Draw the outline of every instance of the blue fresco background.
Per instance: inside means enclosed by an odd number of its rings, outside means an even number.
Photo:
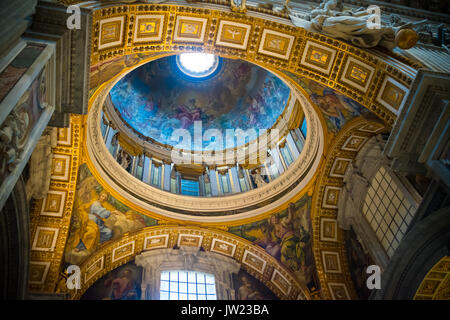
[[[290,90],[278,77],[259,67],[250,63],[239,60],[222,59],[221,69],[214,77],[201,81],[190,81],[183,77],[173,61],[175,57],[166,57],[146,64],[129,73],[114,86],[110,93],[112,101],[124,121],[135,130],[145,136],[167,145],[176,146],[179,141],[172,141],[171,137],[174,130],[182,128],[188,130],[194,139],[194,121],[202,121],[203,134],[207,129],[217,129],[223,132],[224,140],[226,129],[238,129],[246,130],[254,128],[258,135],[259,129],[270,129],[284,110],[289,98]],[[203,148],[207,147],[210,142],[204,140]],[[221,150],[224,146],[218,146],[215,150]],[[243,144],[235,141],[236,146]],[[191,149],[195,149],[192,140]]]

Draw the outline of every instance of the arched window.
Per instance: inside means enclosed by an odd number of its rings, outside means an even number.
[[[417,208],[416,206],[402,187],[395,174],[388,171],[382,166],[374,176],[368,189],[364,201],[362,210],[365,217],[369,223],[377,238],[383,247],[389,257],[391,257],[405,234]]]
[[[200,247],[183,246],[182,244],[179,249],[159,249],[147,251],[142,253],[135,258],[136,265],[144,268],[143,275],[143,280],[141,284],[142,295],[142,299],[147,300],[163,300],[167,299],[174,300],[235,300],[235,289],[232,281],[233,275],[238,273],[240,269],[240,264],[234,260],[217,253],[200,251]]]
[[[213,274],[203,272],[184,270],[166,270],[161,272],[160,287],[160,300],[217,300],[215,278]]]

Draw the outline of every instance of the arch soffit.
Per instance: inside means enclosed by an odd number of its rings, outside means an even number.
[[[320,172],[313,192],[311,216],[312,223],[314,227],[313,240],[314,256],[324,298],[329,299],[358,299],[351,279],[345,247],[345,231],[339,227],[337,219],[339,197],[344,186],[343,181],[347,168],[352,165],[358,153],[372,136],[389,131],[389,126],[378,120],[369,120],[359,117],[348,122],[331,143],[328,153],[319,170]]]
[[[115,241],[104,246],[80,265],[81,273],[81,290],[72,293],[71,299],[79,299],[86,290],[105,274],[130,261],[143,252],[153,250],[173,248],[182,245],[201,247],[206,251],[216,253],[231,258],[240,263],[241,267],[264,284],[281,299],[296,300],[304,300],[311,299],[309,292],[305,285],[297,280],[294,274],[277,260],[270,255],[262,248],[244,239],[224,231],[197,227],[173,226],[159,226],[146,228],[136,233],[126,235]]]

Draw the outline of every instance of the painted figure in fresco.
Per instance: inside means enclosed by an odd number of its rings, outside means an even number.
[[[89,219],[95,222],[98,226],[100,234],[100,240],[99,238],[100,243],[110,240],[112,237],[112,230],[105,226],[105,221],[112,213],[104,208],[103,203],[108,199],[108,194],[106,191],[102,191],[99,195],[98,200],[93,202],[90,208]]]
[[[133,278],[133,274],[131,270],[127,268],[123,272],[122,276],[114,279],[109,278],[104,282],[105,286],[112,286],[111,294],[109,298],[113,300],[140,300],[141,291],[139,286]]]
[[[353,117],[358,116],[362,113],[366,112],[366,109],[352,100],[346,97],[338,96],[334,91],[327,88],[323,88],[322,94],[313,93],[310,98],[320,107],[324,114],[326,118],[327,124],[331,125],[335,133],[342,128],[346,122],[353,118]]]
[[[281,262],[295,271],[299,271],[306,268],[306,256],[304,248],[309,238],[304,230],[302,226],[300,226],[301,230],[300,234],[304,234],[306,237],[301,238],[295,234],[292,222],[295,208],[295,204],[289,203],[288,212],[287,216],[280,219],[277,215],[271,216],[269,220],[274,229],[273,231],[275,236],[282,242],[280,243],[281,249]]]
[[[196,99],[194,98],[190,98],[192,99],[189,99],[188,103],[184,105],[180,105],[178,108],[178,112],[176,116],[176,118],[180,120],[181,122],[181,127],[185,129],[186,129],[193,125],[195,121],[201,121],[202,112],[200,108],[196,105]]]
[[[281,256],[281,247],[275,236],[273,232],[273,226],[270,224],[263,224],[261,227],[261,231],[263,232],[264,236],[261,240],[254,241],[256,242],[254,243],[264,248],[266,252],[278,260],[280,260]]]
[[[238,290],[238,300],[263,300],[264,298],[259,292],[257,289],[255,289],[249,279],[244,275],[240,278],[242,284],[241,285]]]
[[[80,224],[74,224],[75,229],[72,235],[72,239],[79,242],[73,244],[77,245],[74,249],[75,252],[79,252],[83,250],[87,250],[92,252],[95,248],[99,240],[99,228],[97,224],[92,220],[89,217],[88,211],[84,208],[79,208],[79,221],[76,221]]]

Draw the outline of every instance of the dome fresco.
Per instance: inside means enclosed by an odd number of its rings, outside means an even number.
[[[175,55],[153,61],[142,66],[129,73],[114,86],[110,93],[112,102],[126,124],[139,133],[158,142],[172,146],[178,146],[182,139],[172,141],[172,135],[176,129],[185,129],[190,132],[192,138],[191,149],[196,150],[200,144],[196,135],[197,142],[194,146],[194,122],[198,126],[201,121],[202,133],[210,129],[220,130],[224,139],[227,129],[255,130],[257,135],[264,129],[270,129],[282,113],[289,99],[290,90],[279,78],[262,68],[250,63],[239,60],[221,59],[220,69],[211,76],[203,79],[191,79],[180,71],[175,62]],[[203,148],[213,147],[217,150],[230,147],[230,143],[222,146],[219,142],[203,141]],[[237,141],[234,146],[244,144]]]

